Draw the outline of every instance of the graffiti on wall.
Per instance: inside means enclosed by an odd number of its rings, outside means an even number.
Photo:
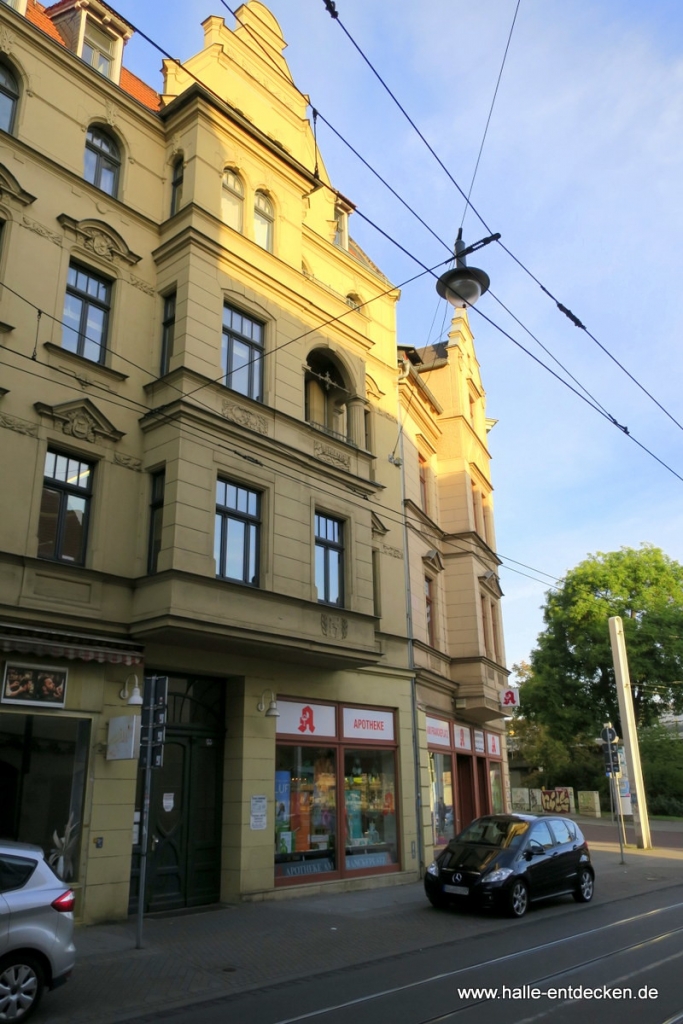
[[[544,813],[551,813],[566,814],[570,813],[570,803],[569,790],[566,788],[560,788],[551,790],[542,789],[541,793],[541,800],[542,808]]]

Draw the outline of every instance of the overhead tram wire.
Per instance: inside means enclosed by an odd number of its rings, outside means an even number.
[[[323,0],[326,10],[337,23],[360,56],[377,79],[465,201],[467,208],[471,209],[485,229],[492,235],[492,229],[464,191],[410,115],[340,19],[333,0]],[[555,304],[559,311],[565,315],[576,327],[582,330],[677,427],[683,431],[683,425],[609,350],[566,305],[559,301],[549,288],[547,288],[519,257],[514,254],[499,238],[498,243],[505,252],[539,287]]]
[[[219,449],[251,462],[263,465],[260,460],[221,441],[210,431],[199,426],[194,431],[186,425],[177,427],[186,438],[193,440],[208,451]],[[109,404],[130,412],[140,410],[144,415],[157,412],[144,403],[132,398],[121,396],[114,397],[105,386],[93,381],[91,386],[105,392],[104,399]],[[82,386],[74,381],[72,374],[63,368],[40,362],[34,355],[28,355],[13,349],[5,349],[7,355],[16,356],[52,372],[56,372],[68,377],[70,381],[56,381],[59,385],[82,395]],[[405,511],[397,518],[395,509],[376,500],[366,501],[360,503],[354,500],[350,493],[344,498],[359,509],[377,508],[381,509],[385,517],[399,527],[404,525]],[[62,326],[66,326],[62,320],[41,310],[31,301],[9,286],[3,283],[3,287],[30,306],[41,316],[44,315]],[[0,359],[3,365],[46,381],[54,381],[54,377],[38,373],[34,368],[22,368]],[[300,479],[283,471],[281,463],[272,457],[261,455],[279,469],[280,474],[298,483]],[[459,547],[454,541],[444,540],[445,545],[460,553],[471,553],[471,548]],[[156,380],[152,372],[131,361],[119,357]],[[515,560],[496,555],[507,569],[514,572],[520,572],[506,563]],[[521,563],[516,563],[554,579],[550,574]],[[173,423],[172,418],[167,414],[163,414],[165,423]],[[204,402],[199,404],[211,412],[216,412]],[[542,585],[547,586],[546,582],[527,576]],[[337,495],[339,491],[327,489],[327,493]],[[181,398],[183,393],[176,387]]]
[[[521,0],[517,0],[516,6],[511,25],[500,68],[482,138],[473,173],[465,203],[460,228],[462,230],[468,209],[473,188],[476,178],[483,150],[486,140],[494,108],[514,30],[521,2]]]
[[[197,76],[187,70],[177,58],[173,58],[168,51],[167,51],[141,30],[131,24],[131,27],[148,43],[165,57],[183,69],[190,77],[222,102],[222,98],[201,79]],[[223,5],[233,16],[236,20],[250,35],[257,43],[268,59],[271,65],[278,74],[294,88],[298,91],[301,96],[305,99],[308,104],[308,98],[298,88],[289,77],[285,75],[282,71],[274,62],[271,56],[256,35],[252,32],[250,27],[244,23],[238,18],[236,13],[226,2],[226,0],[220,0]],[[589,404],[594,403],[594,407],[603,411],[607,419],[615,425],[619,426],[615,418],[605,411],[603,406],[596,400],[584,386],[580,384],[576,378],[571,374],[555,356],[550,356],[577,385],[590,399]],[[394,189],[385,182],[378,173],[373,171],[377,176],[403,204],[430,232],[444,247],[451,251],[447,244],[442,240],[410,206],[406,201],[402,199]],[[362,219],[369,223],[373,228],[402,249],[403,252],[412,257],[412,254],[393,239],[389,234],[385,232],[368,217],[361,212],[357,207],[355,213]],[[318,117],[326,123],[335,133],[339,138],[343,138],[317,110],[316,112]],[[193,394],[197,391],[201,390],[209,384],[207,383],[201,385],[194,391],[188,392],[187,396]],[[357,156],[369,167],[370,166],[356,151],[353,147],[350,147]],[[323,182],[326,187],[336,195],[339,193],[331,186]],[[404,287],[406,283],[409,283],[417,278],[412,278],[402,285],[395,286],[398,288]],[[540,344],[533,334],[524,327],[529,335]],[[331,320],[321,324],[320,327],[326,326],[335,320]],[[468,203],[474,211],[474,207],[468,199]],[[391,289],[381,294],[387,294]],[[213,382],[220,382],[220,378]],[[485,224],[481,217],[478,218]],[[540,365],[545,365],[539,360]],[[424,265],[417,261],[420,265],[424,267]],[[516,320],[522,326],[521,321]],[[527,351],[522,345],[523,351]],[[549,354],[548,350],[541,346]],[[359,305],[365,305],[368,303],[363,303]],[[557,379],[562,380],[558,375]],[[375,298],[382,297],[377,295]],[[284,347],[283,345],[277,348]],[[285,345],[290,343],[286,342]],[[450,262],[450,260],[444,262]],[[551,369],[549,372],[553,372]]]

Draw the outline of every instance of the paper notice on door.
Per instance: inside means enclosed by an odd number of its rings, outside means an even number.
[[[172,811],[174,807],[174,793],[164,793],[162,798],[162,802],[163,810],[168,813]]]

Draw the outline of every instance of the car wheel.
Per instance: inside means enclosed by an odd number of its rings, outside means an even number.
[[[586,903],[592,900],[594,893],[594,879],[591,871],[587,868],[583,868],[579,874],[577,888],[573,895],[576,902]]]
[[[508,909],[511,916],[517,918],[524,916],[527,911],[529,904],[529,892],[526,883],[521,879],[517,879],[513,884],[509,891],[508,900]]]
[[[41,999],[45,983],[44,969],[39,961],[30,955],[17,953],[11,954],[0,961],[0,1021],[25,1021],[36,1009]]]

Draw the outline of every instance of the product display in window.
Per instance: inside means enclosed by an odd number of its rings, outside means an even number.
[[[276,758],[275,791],[275,877],[293,877],[331,872],[337,870],[336,837],[336,791],[335,752],[330,749],[278,746]]]
[[[345,798],[345,865],[348,870],[362,870],[393,865],[398,862],[396,821],[395,757],[393,751],[375,750],[346,750],[344,754]]]
[[[445,846],[455,833],[452,755],[429,751],[431,809],[434,847]]]

